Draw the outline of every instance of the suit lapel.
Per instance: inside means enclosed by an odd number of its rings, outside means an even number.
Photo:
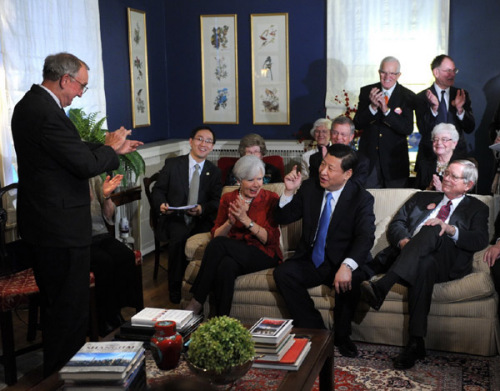
[[[178,176],[180,183],[180,188],[183,189],[183,195],[187,202],[187,198],[189,194],[189,160],[188,155],[184,155],[183,159],[181,161],[179,166],[178,167]]]
[[[322,204],[324,196],[324,190],[318,183],[317,190],[312,194],[311,205],[311,216],[312,220],[311,221],[315,222],[314,228],[310,234],[310,238],[309,243],[313,243],[319,224],[321,209]]]
[[[430,214],[441,201],[443,198],[443,193],[438,193],[431,198],[427,201],[421,206],[426,212],[427,213],[421,213],[423,212],[417,210],[417,208],[414,208],[415,213],[416,213],[420,214],[416,221],[412,230],[412,232],[426,219],[427,219]],[[436,206],[434,208],[430,209],[426,208],[431,204],[435,204]]]
[[[469,196],[465,196],[464,198],[458,205],[453,212],[453,213],[450,218],[449,225],[453,225],[459,220],[463,221],[464,219],[464,212],[468,211],[467,210],[467,207],[470,202]]]

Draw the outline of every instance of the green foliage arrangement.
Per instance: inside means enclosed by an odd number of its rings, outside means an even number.
[[[97,112],[91,113],[87,115],[81,108],[73,108],[69,110],[69,117],[77,129],[82,140],[89,142],[104,144],[105,140],[105,134],[107,130],[102,128],[106,118],[106,116],[97,121]],[[128,187],[127,178],[127,173],[134,172],[136,182],[140,175],[145,174],[145,163],[141,155],[137,152],[132,152],[125,155],[119,155],[120,165],[114,174],[120,174],[124,175],[122,182],[123,187]]]
[[[221,373],[231,367],[245,363],[254,358],[255,354],[254,344],[250,332],[243,326],[239,320],[225,316],[211,318],[208,322],[204,323],[192,334],[188,352],[188,358],[192,363],[201,368]]]

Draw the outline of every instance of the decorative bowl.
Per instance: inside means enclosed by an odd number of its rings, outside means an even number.
[[[250,360],[242,364],[230,367],[225,370],[221,373],[216,373],[215,370],[209,370],[199,367],[194,364],[185,356],[185,359],[191,371],[197,375],[208,380],[210,382],[214,384],[221,385],[226,384],[233,383],[245,375],[251,367],[254,361],[253,359]]]

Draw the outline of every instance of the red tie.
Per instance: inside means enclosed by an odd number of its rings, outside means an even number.
[[[452,201],[450,199],[446,204],[441,207],[436,217],[444,222],[445,222],[448,217],[450,213],[450,209]]]

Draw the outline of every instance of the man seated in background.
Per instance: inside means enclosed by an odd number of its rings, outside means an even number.
[[[355,127],[353,121],[348,117],[342,115],[335,118],[332,123],[331,134],[331,144],[341,144],[351,146],[355,135]],[[370,163],[368,159],[364,154],[357,152],[358,162],[351,178],[351,181],[353,181],[364,187],[368,178],[369,172],[369,167]],[[310,157],[310,177],[318,177],[318,171],[324,156],[321,152],[317,152]]]
[[[358,184],[350,180],[357,163],[357,153],[348,146],[338,144],[328,147],[328,152],[321,164],[319,178],[311,178],[301,183],[301,174],[294,168],[285,178],[285,190],[275,210],[276,223],[287,224],[302,219],[302,235],[294,256],[274,269],[274,278],[279,291],[283,297],[296,327],[307,328],[326,328],[321,315],[306,289],[323,284],[334,287],[336,292],[334,314],[335,344],[343,356],[352,357],[357,356],[357,348],[350,339],[351,324],[360,295],[359,285],[368,275],[365,264],[371,260],[370,250],[374,242],[375,218],[373,210],[374,198]]]
[[[248,155],[252,155],[256,156],[262,160],[267,153],[265,141],[262,136],[255,134],[247,134],[240,141],[238,150],[240,157]],[[263,180],[264,184],[273,183],[278,183],[283,181],[282,176],[278,168],[271,164],[264,162],[265,166],[265,171]],[[230,169],[226,178],[225,186],[226,185],[232,186],[237,184],[237,180],[233,173],[233,165]]]
[[[332,124],[332,120],[325,118],[320,118],[314,122],[313,126],[310,132],[312,136],[316,142],[316,146],[302,155],[301,164],[301,173],[303,180],[304,180],[311,176],[310,169],[310,160],[311,156],[319,152],[321,156],[321,160],[326,154],[328,145],[331,145],[330,140],[330,131]],[[319,167],[319,163],[313,170],[313,175],[317,175],[317,168]]]
[[[187,239],[194,234],[211,231],[218,209],[222,188],[220,169],[206,159],[212,150],[216,140],[214,132],[207,126],[199,126],[192,131],[189,141],[191,148],[190,154],[171,158],[167,158],[157,181],[152,190],[152,200],[156,212],[162,215],[159,225],[162,240],[168,240],[168,284],[170,301],[175,304],[181,303],[181,286],[186,264],[184,249]],[[171,207],[189,206],[196,205],[192,208],[187,210],[172,210]]]
[[[384,276],[376,282],[364,281],[360,287],[368,304],[376,310],[380,308],[386,296],[394,284],[401,283],[408,286],[409,341],[402,353],[397,356],[394,362],[395,369],[407,369],[413,367],[417,359],[422,359],[426,355],[424,339],[427,332],[427,319],[430,308],[434,284],[459,279],[471,272],[474,252],[482,250],[488,243],[488,208],[481,200],[465,195],[476,183],[478,175],[476,166],[469,160],[456,160],[449,165],[443,176],[442,188],[444,193],[434,192],[418,192],[405,203],[393,218],[387,230],[387,236],[390,246],[380,252],[370,265],[375,274],[386,272]]]

